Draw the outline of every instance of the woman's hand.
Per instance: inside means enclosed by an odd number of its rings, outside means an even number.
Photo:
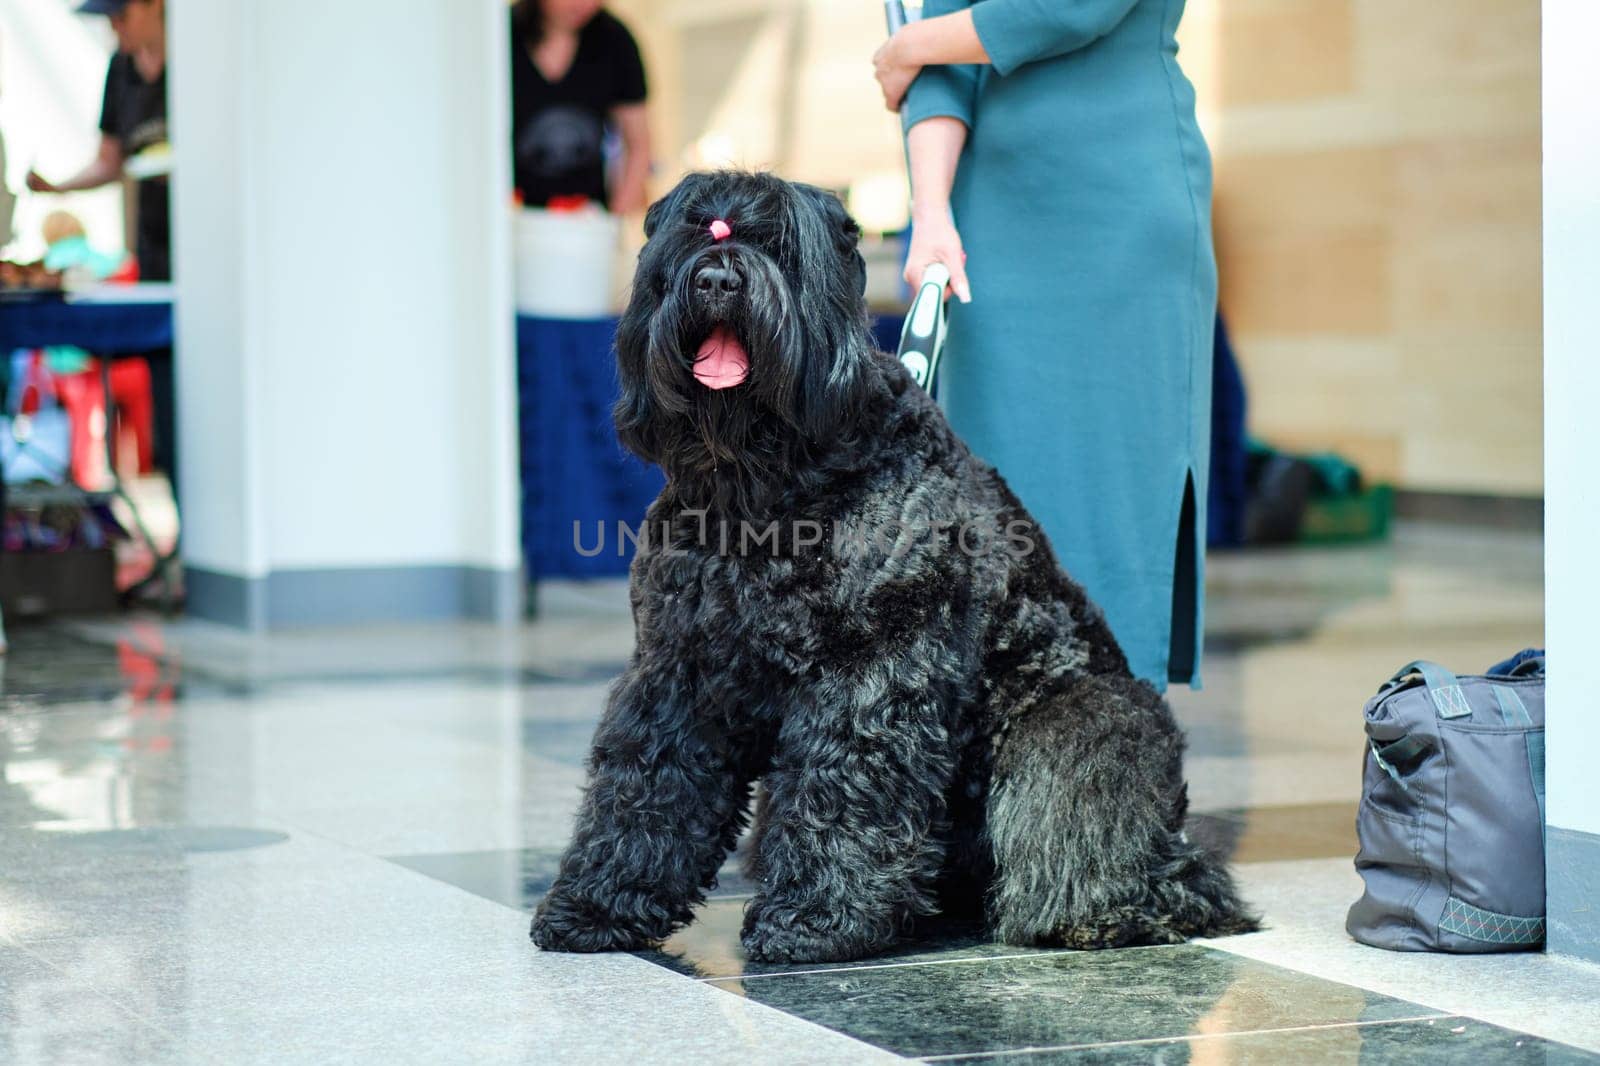
[[[905,32],[903,28],[882,45],[873,55],[875,76],[882,90],[886,108],[893,113],[899,111],[905,95],[921,69],[921,65],[907,62],[904,57],[903,37]]]
[[[913,290],[917,289],[928,266],[935,262],[943,263],[952,276],[946,292],[953,292],[962,303],[970,303],[971,295],[964,265],[966,257],[960,236],[947,210],[932,215],[928,218],[918,217],[913,224],[911,244],[908,253],[904,277]]]
[[[26,177],[26,185],[29,190],[42,193],[53,193],[59,191],[54,183],[50,182],[35,171],[30,170]]]

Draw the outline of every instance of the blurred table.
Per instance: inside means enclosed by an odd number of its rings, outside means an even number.
[[[618,522],[635,529],[665,481],[660,470],[626,453],[617,441],[610,413],[618,392],[613,345],[617,319],[559,320],[519,316],[517,326],[520,457],[522,496],[522,549],[528,579],[608,577],[626,574],[631,555],[618,552]],[[587,558],[578,552],[573,538],[576,521],[586,550],[592,552],[603,529],[603,550]]]
[[[174,331],[170,285],[128,286],[125,292],[68,299],[50,298],[37,300],[0,302],[0,354],[19,348],[74,346],[103,356],[171,347]]]
[[[108,364],[118,356],[139,355],[172,346],[174,334],[171,284],[160,283],[110,287],[104,290],[72,296],[0,301],[0,358],[8,358],[12,350],[64,346],[83,348],[100,358],[101,382],[108,415],[112,397]],[[144,541],[155,560],[150,572],[124,594],[132,597],[157,580],[163,584],[163,604],[169,608],[173,605],[173,582],[168,578],[178,550],[163,555],[147,528],[137,505],[123,483],[111,452],[112,434],[106,433],[107,461],[113,484],[111,494],[125,501],[137,536]]]

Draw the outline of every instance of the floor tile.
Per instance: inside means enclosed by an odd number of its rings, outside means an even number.
[[[753,976],[711,983],[906,1056],[933,1056],[1191,1035],[1196,1032],[1224,1032],[1417,1017],[1433,1013],[1409,1003],[1192,945],[839,970],[812,974]]]
[[[121,892],[121,881],[131,876],[182,873],[192,864],[204,864],[209,856],[233,856],[286,843],[291,839],[285,831],[255,827],[217,826],[176,826],[170,827],[72,832],[13,829],[0,832],[0,865],[9,886],[69,882],[87,889],[99,886]]]
[[[558,869],[561,850],[528,848],[475,852],[387,856],[390,861],[446,883],[514,908],[531,911],[553,883]],[[756,889],[744,876],[737,857],[731,857],[719,871],[717,885],[707,894],[710,899],[745,898]]]
[[[29,707],[88,700],[102,701],[120,699],[137,693],[176,692],[182,687],[181,667],[123,629],[113,641],[89,641],[55,626],[14,623],[8,629],[9,651],[0,657],[0,712]]]
[[[196,1061],[173,1038],[137,1018],[94,989],[81,975],[62,972],[13,944],[0,940],[0,1061],[10,1066],[96,1066],[100,1064],[169,1064]]]
[[[229,850],[191,851],[145,833],[124,842],[105,834],[67,844],[43,842],[29,849],[35,857],[55,849],[54,872],[0,888],[0,914],[22,919],[12,956],[23,954],[51,988],[75,989],[172,1038],[185,1056],[217,1062],[415,1062],[640,1061],[667,1025],[674,1028],[673,1053],[708,1062],[774,1061],[871,1062],[876,1054],[861,1044],[623,954],[577,955],[539,952],[527,938],[527,915],[384,861],[305,836]],[[115,877],[71,878],[65,855],[97,852],[129,864]],[[40,1024],[26,1019],[10,1027],[17,1038],[36,1039]],[[225,834],[211,844],[249,843]]]
[[[956,1057],[934,1061],[1003,1064],[1007,1066],[1090,1066],[1094,1064],[1129,1064],[1226,1063],[1235,1066],[1278,1066],[1287,1062],[1337,1066],[1382,1063],[1398,1066],[1441,1066],[1478,1063],[1512,1066],[1575,1066],[1600,1062],[1600,1056],[1466,1018],[1443,1017],[1418,1021],[1346,1025],[1240,1034],[1208,1034],[1171,1042],[1149,1041],[1061,1049],[1034,1049],[1024,1053]]]
[[[373,852],[459,851],[564,844],[583,780],[582,760],[604,699],[604,683],[539,687],[434,682],[353,686],[286,686],[250,699],[195,697],[157,706],[119,701],[22,707],[0,715],[0,824],[74,830],[174,824],[249,824],[258,820],[284,821]]]
[[[1348,858],[1240,865],[1236,870],[1243,894],[1263,912],[1265,930],[1249,936],[1222,938],[1208,943],[1219,949],[1336,981],[1351,982],[1448,1013],[1465,1015],[1600,1053],[1600,969],[1538,952],[1472,956],[1386,951],[1356,943],[1344,930],[1345,913],[1362,892],[1362,881]]]
[[[618,674],[632,649],[633,630],[625,581],[543,582],[535,591],[535,617],[515,625],[475,622],[395,623],[333,628],[311,627],[253,633],[197,619],[159,621],[152,616],[135,616],[135,624],[159,635],[164,652],[210,682],[231,684],[241,696],[284,682],[357,682],[386,679],[457,679],[476,682],[527,683],[603,679]],[[128,636],[129,623],[121,620],[85,620],[62,625],[73,634],[111,646]]]

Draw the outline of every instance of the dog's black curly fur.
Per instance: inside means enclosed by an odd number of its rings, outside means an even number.
[[[576,834],[533,921],[532,938],[546,950],[597,951],[643,948],[687,922],[746,823],[752,785],[761,785],[750,867],[763,888],[747,907],[742,941],[753,960],[842,960],[881,952],[918,917],[947,911],[982,915],[1007,943],[1096,947],[1170,942],[1255,928],[1223,864],[1186,840],[1182,734],[1158,692],[1133,676],[1101,613],[1066,574],[1002,477],[971,454],[893,357],[872,349],[855,224],[832,194],[762,174],[694,173],[650,209],[632,298],[616,337],[621,390],[614,417],[622,443],[669,474],[630,572],[637,647],[597,729]],[[719,324],[732,328],[749,354],[748,378],[733,388],[706,389],[691,372],[698,346]],[[1003,529],[1024,522],[1034,550],[968,550],[955,540],[962,525]],[[838,551],[832,535],[845,529],[929,530],[888,543],[857,539]],[[741,284],[733,294],[694,283],[706,266],[734,271]],[[775,523],[778,535],[741,554],[739,531]],[[731,223],[733,237],[719,242],[707,230],[717,217]]]

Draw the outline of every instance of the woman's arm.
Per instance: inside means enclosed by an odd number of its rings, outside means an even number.
[[[882,88],[887,109],[899,112],[905,96],[923,68],[988,63],[989,58],[975,30],[971,9],[964,9],[947,14],[930,17],[906,25],[881,46],[873,58],[875,74]]]
[[[922,66],[975,63],[992,65],[998,75],[1005,76],[1024,64],[1077,50],[1110,33],[1139,0],[988,0],[966,9],[913,22],[900,29],[881,50],[879,81],[885,86],[886,103],[892,86],[903,80],[899,88],[901,95]],[[885,79],[884,67],[894,70],[893,78]],[[898,111],[898,101],[889,106]]]
[[[29,190],[39,192],[63,193],[97,188],[115,181],[121,177],[124,160],[122,145],[118,138],[102,135],[96,157],[75,175],[60,182],[50,182],[31,170],[26,179]]]
[[[617,214],[632,214],[646,207],[646,184],[651,164],[651,144],[646,107],[642,102],[614,107],[610,117],[617,127],[622,140],[623,150],[621,165],[616,171],[610,191],[610,209]]]
[[[936,116],[920,122],[911,128],[907,136],[912,186],[912,241],[904,274],[909,285],[917,286],[928,265],[936,261],[944,264],[951,273],[950,288],[961,302],[970,302],[971,295],[965,271],[965,254],[950,211],[950,194],[958,161],[967,135],[967,126],[956,117]]]
[[[989,63],[990,57],[975,27],[974,9],[968,9],[909,23],[893,36],[902,63],[921,67],[938,64]]]

